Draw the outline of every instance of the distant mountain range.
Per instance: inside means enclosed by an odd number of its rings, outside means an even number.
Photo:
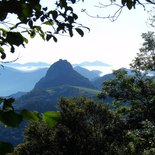
[[[94,61],[92,62],[87,61],[77,64],[73,64],[73,66],[79,66],[83,67],[88,66],[99,66],[110,67],[111,65],[106,63],[100,62],[102,61]]]
[[[0,86],[1,84],[0,91],[0,96],[10,96],[10,95],[16,98],[19,97],[29,91],[33,89],[35,85],[38,87],[36,83],[42,78],[43,78],[40,83],[44,83],[44,84],[49,82],[47,78],[46,77],[45,81],[43,77],[46,75],[48,69],[48,74],[50,74],[51,70],[50,64],[39,62],[37,63],[28,63],[24,64],[12,63],[6,65],[8,66],[0,67]],[[82,80],[85,86],[91,88],[92,88],[92,84],[96,89],[101,89],[103,81],[112,77],[113,77],[113,74],[107,74],[101,77],[100,78],[101,71],[97,70],[93,70],[91,71],[83,67],[79,66],[75,66],[72,71],[74,73],[73,77],[70,77],[67,70],[64,67],[63,69],[59,68],[58,71],[62,73],[62,75],[58,77],[57,77],[55,72],[51,77],[52,77],[53,79],[55,74],[54,84],[51,80],[52,86],[56,86],[57,82],[61,82],[59,84],[63,85],[64,84],[72,85],[75,81],[77,86],[78,80],[80,81],[81,74],[85,79]],[[93,64],[93,65],[98,64],[98,65],[102,64],[103,65],[104,63],[98,61],[90,63],[91,62],[83,62],[82,64],[88,65]],[[19,67],[21,70],[21,67],[30,68],[32,68],[28,71],[24,71],[16,69],[14,69]],[[39,69],[32,70],[30,70],[34,67],[36,67]],[[127,70],[129,74],[131,74],[131,70]],[[69,63],[70,69],[73,66]],[[71,78],[67,79],[67,76]],[[86,78],[91,81],[86,80]],[[60,65],[60,61],[58,61],[59,63]],[[68,61],[64,61],[62,62],[66,62]],[[79,73],[77,76],[77,72]],[[56,68],[59,67],[58,65]],[[47,66],[46,67],[46,68],[43,67]],[[6,67],[9,66],[11,67]],[[61,78],[64,77],[66,78]]]
[[[15,68],[15,69],[27,71],[34,70],[42,68],[46,68],[44,67],[48,68],[52,65],[51,64],[43,62],[31,62],[22,64],[18,63],[11,63],[1,64],[7,67]],[[112,66],[110,64],[104,63],[100,61],[94,61],[92,62],[86,61],[83,62],[78,64],[72,64],[73,67],[79,66],[82,67],[86,67],[97,66],[108,67]]]
[[[39,62],[37,63],[28,63],[24,64],[12,63],[6,65],[8,66],[0,67],[0,86],[1,84],[0,92],[0,96],[8,96],[10,95],[14,97],[18,97],[23,94],[25,94],[22,92],[27,92],[33,89],[33,88],[38,81],[43,77],[44,77],[50,65],[46,63]],[[92,81],[93,80],[99,78],[99,76],[101,73],[101,72],[97,70],[89,71],[89,70],[79,66],[75,66],[77,67],[74,67],[74,70],[78,72],[78,73]],[[34,70],[33,70],[36,66],[38,68]],[[45,68],[42,68],[46,66],[49,66]],[[8,67],[9,66],[11,67]],[[25,69],[26,68],[28,69]],[[66,74],[66,71],[65,72]],[[18,93],[19,92],[21,93]]]
[[[16,101],[16,107],[19,108],[26,108],[32,110],[36,110],[40,112],[42,112],[48,110],[56,110],[57,105],[58,101],[61,96],[70,97],[85,95],[91,97],[96,97],[96,94],[99,93],[99,89],[98,91],[93,84],[86,78],[74,70],[72,66],[68,61],[64,60],[60,60],[51,65],[51,66],[48,70],[45,76],[38,81],[34,87],[34,89],[28,93],[24,95]]]
[[[112,72],[111,74],[107,74],[101,77],[100,77],[93,81],[94,86],[98,89],[99,89],[100,91],[103,86],[103,82],[110,79],[115,77],[115,76]]]
[[[0,96],[7,96],[11,94],[13,94],[19,91],[22,92],[27,92],[31,90],[33,88],[37,81],[39,81],[46,73],[48,69],[46,68],[44,68],[36,70],[30,72],[26,72],[18,70],[13,68],[7,67],[6,66],[3,68],[4,67],[0,67]]]
[[[87,78],[91,81],[92,81],[100,77],[100,74],[103,72],[96,70],[89,71],[89,70],[79,66],[75,66],[77,67],[73,67],[75,68],[73,69],[82,75]]]

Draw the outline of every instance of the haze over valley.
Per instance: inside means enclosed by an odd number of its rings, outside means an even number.
[[[36,63],[32,62],[30,63],[23,64],[15,63],[9,63],[0,68],[0,83],[2,87],[1,86],[0,92],[1,96],[7,96],[18,93],[19,92],[27,92],[33,89],[33,88],[38,81],[43,77],[44,77],[47,71],[51,64],[40,62]],[[95,61],[93,62],[85,62],[77,64],[72,64],[73,68],[79,73],[90,80],[91,81],[95,80],[96,79],[105,74],[110,73],[112,72],[111,65],[99,61]],[[92,69],[87,69],[90,68]],[[105,69],[105,73],[104,71]]]

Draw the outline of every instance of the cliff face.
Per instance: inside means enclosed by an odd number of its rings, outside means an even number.
[[[78,86],[90,88],[94,88],[93,84],[86,78],[81,75],[75,71],[70,63],[66,60],[60,60],[51,65],[51,66],[48,70],[46,76],[44,77],[36,84],[34,89],[43,88],[49,88],[57,86],[66,85]]]

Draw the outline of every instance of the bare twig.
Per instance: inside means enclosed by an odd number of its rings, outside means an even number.
[[[93,18],[107,19],[108,19],[113,22],[116,21],[122,12],[124,6],[120,6],[120,4],[118,9],[113,15],[103,16],[96,15],[96,16],[91,15],[85,10],[87,9],[82,9],[81,12],[83,12],[90,17]],[[105,6],[108,7],[108,5]]]
[[[21,58],[21,57],[18,56],[16,59],[8,61],[0,61],[1,65],[4,66],[2,64],[12,63],[15,62]]]

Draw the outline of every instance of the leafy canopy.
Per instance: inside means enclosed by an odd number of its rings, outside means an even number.
[[[60,111],[61,119],[58,123],[54,128],[49,128],[46,124],[42,123],[32,123],[26,128],[25,133],[25,139],[23,144],[18,145],[13,154],[19,155],[28,154],[36,154],[40,155],[51,154],[55,155],[66,154],[91,154],[95,155],[100,154],[117,154],[122,151],[123,151],[125,142],[123,140],[123,136],[126,134],[123,130],[125,125],[123,121],[104,105],[100,103],[94,102],[93,100],[83,97],[78,98],[74,98],[70,99],[62,98],[60,101]],[[117,149],[121,147],[123,149]],[[125,152],[122,153],[126,154]]]

